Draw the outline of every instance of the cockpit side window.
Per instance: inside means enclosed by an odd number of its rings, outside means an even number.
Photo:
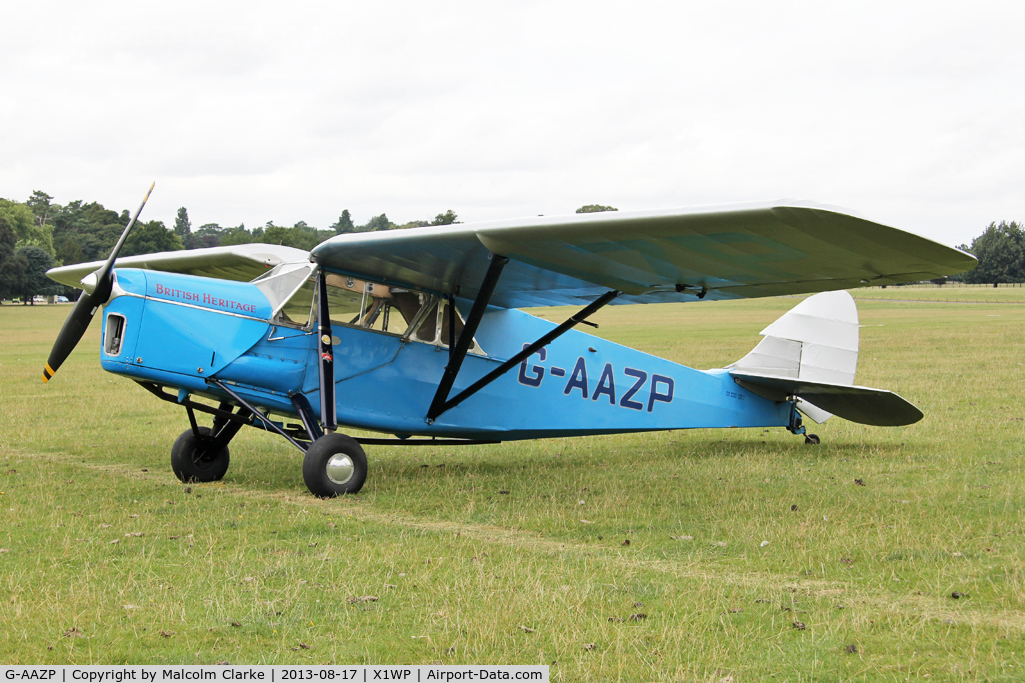
[[[415,339],[447,348],[452,340],[458,340],[463,328],[463,320],[457,309],[450,311],[451,302],[435,298],[425,315],[423,321],[418,327],[414,335]],[[486,355],[474,338],[471,342],[468,352],[480,355]],[[450,330],[451,313],[454,313],[455,326],[454,330]]]
[[[399,336],[416,341],[448,347],[450,339],[450,319],[449,302],[436,295],[401,287],[393,286],[335,273],[327,273],[325,277],[329,313],[332,325],[356,327]],[[316,320],[316,281],[312,268],[301,273],[291,269],[276,272],[280,267],[254,281],[276,306],[273,323],[310,329]],[[463,320],[455,311],[455,339],[462,332]],[[484,355],[474,340],[469,352]],[[284,290],[292,292],[286,300],[281,298]]]
[[[458,340],[463,328],[463,320],[459,314],[458,309],[450,310],[451,303],[446,301],[441,312],[440,337],[440,342],[444,345],[448,346],[451,340]],[[454,313],[454,330],[449,326],[452,319],[452,313]]]
[[[404,335],[422,308],[424,295],[407,290],[348,276],[328,273],[326,279],[328,303],[332,324],[351,325],[393,334]]]

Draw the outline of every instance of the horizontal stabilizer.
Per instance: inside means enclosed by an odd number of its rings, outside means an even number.
[[[783,401],[792,396],[802,399],[825,411],[857,423],[879,426],[900,426],[915,423],[923,417],[923,413],[915,406],[895,393],[889,391],[852,385],[842,385],[733,370],[729,373],[740,386],[770,400]]]

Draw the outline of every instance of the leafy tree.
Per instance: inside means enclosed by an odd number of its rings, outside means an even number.
[[[28,265],[24,254],[20,253],[15,253],[0,265],[0,299],[18,297],[21,290],[21,285]]]
[[[83,252],[83,261],[89,261],[102,260],[106,259],[125,228],[118,223],[95,226],[89,226],[81,231],[70,233],[79,244]]]
[[[449,225],[459,223],[458,216],[453,210],[449,209],[444,213],[439,214],[432,220],[414,220],[401,224],[396,224],[390,221],[385,213],[370,218],[365,225],[354,225],[348,210],[344,210],[336,223],[331,226],[335,234],[340,234],[403,229],[419,227]],[[331,235],[321,230],[321,241]]]
[[[334,233],[325,230],[324,236],[317,230],[301,221],[291,228],[287,228],[269,223],[265,228],[262,236],[255,240],[264,243],[284,245],[309,251],[319,243]]]
[[[53,259],[46,251],[39,247],[34,246],[20,247],[15,254],[24,258],[25,268],[22,276],[17,284],[17,290],[21,294],[23,304],[35,303],[32,300],[34,296],[39,295],[56,294],[62,291],[62,286],[46,277],[46,271],[53,267]]]
[[[357,230],[351,218],[350,212],[346,209],[344,209],[336,223],[330,226],[335,232],[335,234],[342,234],[356,232]]]
[[[185,207],[180,207],[177,212],[173,233],[179,237],[185,248],[190,249],[194,247],[191,244],[191,223],[188,217],[187,211]]]
[[[290,241],[290,234],[288,228],[271,224],[266,226],[265,225],[263,237],[259,241],[270,244],[277,244],[284,245],[286,241]],[[291,246],[290,244],[285,246]]]
[[[0,268],[7,259],[13,256],[17,239],[8,219],[4,216],[0,215]]]
[[[37,224],[41,227],[46,224],[49,215],[51,211],[51,201],[53,197],[41,191],[35,190],[25,204],[31,209],[37,220]]]
[[[216,223],[210,223],[200,226],[191,236],[191,249],[216,247],[221,245],[221,240],[224,229]]]
[[[126,240],[120,255],[127,256],[167,251],[183,250],[184,246],[178,235],[167,229],[162,221],[155,220],[144,223],[137,223]]]
[[[29,207],[20,203],[0,198],[0,215],[5,217],[17,236],[18,247],[29,246],[38,246],[52,256],[54,255],[52,227],[45,224],[41,226],[36,224],[35,216]]]
[[[220,246],[226,246],[250,243],[254,241],[253,236],[245,227],[243,223],[236,227],[232,228],[225,228],[220,237]]]
[[[426,227],[432,225],[433,223],[429,221],[423,220],[415,220],[396,226],[396,229],[404,229],[422,227]]]
[[[96,201],[82,207],[82,216],[89,224],[94,225],[123,224],[123,226],[127,226],[127,221],[122,224],[119,215],[116,211],[107,209]]]
[[[585,205],[577,209],[574,213],[590,213],[612,211],[618,211],[618,209],[614,207],[597,204],[592,204],[588,205]]]
[[[362,232],[369,231],[381,231],[393,229],[396,227],[387,217],[385,213],[373,217],[363,226],[358,230]]]
[[[458,223],[458,216],[450,209],[445,212],[445,213],[437,215],[434,220],[430,222],[430,225],[438,226]]]
[[[96,202],[86,204],[81,200],[75,200],[64,206],[50,203],[50,218],[52,222],[54,243],[64,253],[67,249],[72,249],[68,239],[72,239],[83,252],[78,262],[106,259],[130,218],[127,211],[117,213]]]
[[[981,235],[973,240],[971,246],[962,245],[961,248],[976,256],[979,261],[978,266],[964,275],[964,281],[968,283],[994,283],[1025,282],[1025,232],[1018,223],[1001,221],[999,225],[992,222]]]
[[[51,222],[53,223],[55,235],[72,230],[80,225],[88,225],[88,221],[85,220],[82,208],[83,203],[82,200],[73,200],[64,206],[52,205]]]
[[[53,245],[52,226],[47,224],[39,228],[35,228],[32,235],[28,238],[23,240],[19,240],[18,247],[36,246],[40,248],[53,258],[55,255],[55,250]]]
[[[71,265],[87,261],[85,254],[79,242],[74,235],[65,235],[56,246],[56,255],[63,265]]]
[[[17,295],[17,290],[24,273],[25,261],[23,256],[15,256],[15,246],[17,242],[17,237],[8,219],[0,214],[0,301]]]

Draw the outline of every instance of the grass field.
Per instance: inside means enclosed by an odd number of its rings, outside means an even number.
[[[130,381],[102,373],[97,362],[98,323],[48,386],[38,377],[68,307],[0,307],[0,661],[4,663],[550,663],[553,681],[1025,680],[1025,402],[1025,306],[859,301],[862,329],[858,384],[893,389],[923,408],[925,420],[906,428],[872,428],[835,419],[815,428],[823,443],[812,447],[781,429],[678,432],[530,442],[455,449],[368,448],[371,476],[359,496],[325,501],[310,497],[301,479],[301,456],[279,439],[247,429],[232,443],[232,466],[222,484],[185,486],[173,477],[168,466],[170,444],[187,425],[184,413],[151,397]],[[699,368],[720,367],[744,355],[758,340],[757,332],[797,302],[793,299],[608,308],[595,317],[602,336]],[[958,296],[982,301],[995,290],[961,289]]]
[[[1025,288],[1020,283],[1003,284],[996,288],[991,285],[966,285],[959,283],[949,283],[943,286],[929,285],[914,285],[894,287],[873,287],[861,289],[852,292],[858,301],[879,300],[922,302],[978,303],[1025,304]]]

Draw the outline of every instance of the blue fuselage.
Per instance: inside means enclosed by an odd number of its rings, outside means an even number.
[[[760,427],[789,425],[792,403],[766,400],[737,385],[726,370],[699,371],[576,331],[570,331],[429,425],[425,417],[449,359],[449,348],[351,326],[333,326],[337,417],[340,425],[399,435],[426,435],[501,440],[706,427]],[[118,269],[115,295],[104,308],[101,364],[107,371],[220,400],[228,398],[206,381],[216,377],[253,404],[282,415],[296,415],[290,396],[301,392],[318,413],[320,404],[317,331],[271,322],[271,304],[254,284],[132,269]],[[474,338],[487,355],[468,354],[451,393],[465,388],[553,328],[554,324],[519,310],[489,307]],[[458,302],[464,314],[470,303]]]

